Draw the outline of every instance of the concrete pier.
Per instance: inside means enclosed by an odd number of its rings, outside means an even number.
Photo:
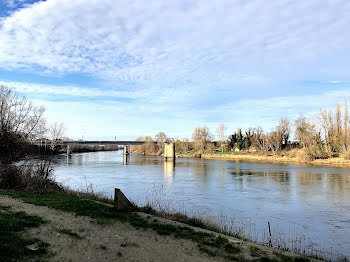
[[[130,146],[128,145],[124,145],[123,152],[124,155],[129,155],[130,153]]]
[[[71,145],[67,145],[67,156],[70,156],[72,152],[71,146],[72,147]]]
[[[165,161],[175,161],[175,144],[173,143],[167,144],[169,143],[165,143],[164,148],[164,157]]]

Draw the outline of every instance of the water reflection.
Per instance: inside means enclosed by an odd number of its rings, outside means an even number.
[[[256,231],[265,230],[268,220],[275,227],[286,233],[292,228],[301,228],[303,233],[320,243],[320,248],[329,250],[331,246],[334,251],[350,256],[350,240],[348,236],[350,232],[350,168],[341,168],[289,165],[233,161],[222,161],[195,159],[177,159],[175,168],[173,162],[164,162],[162,157],[155,157],[132,155],[125,159],[120,152],[97,152],[91,153],[74,154],[70,157],[60,156],[55,159],[55,175],[59,181],[73,188],[81,189],[82,181],[86,178],[88,182],[93,184],[96,191],[112,194],[114,187],[121,188],[127,196],[141,204],[147,193],[155,187],[166,186],[173,199],[184,204],[184,208],[190,213],[197,210],[200,215],[220,218],[221,213],[232,214],[249,226],[256,227]]]
[[[175,161],[164,161],[164,175],[167,186],[168,185],[172,184],[174,180]]]
[[[130,161],[130,156],[126,154],[124,154],[123,157],[123,163],[124,165],[128,165],[128,164]]]

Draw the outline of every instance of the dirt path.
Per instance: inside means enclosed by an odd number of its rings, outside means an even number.
[[[116,221],[110,225],[100,225],[94,220],[88,217],[77,217],[73,214],[56,210],[41,206],[37,206],[25,203],[20,200],[0,195],[0,204],[12,206],[17,211],[24,211],[29,214],[33,215],[37,215],[49,221],[49,223],[27,231],[26,235],[42,239],[50,244],[49,251],[53,254],[44,259],[51,261],[214,261],[225,261],[220,258],[214,258],[202,252],[200,252],[196,244],[189,240],[178,239],[168,236],[160,236],[156,232],[148,230],[137,230],[129,224]],[[59,233],[60,229],[68,229],[82,237],[82,239],[63,233]]]

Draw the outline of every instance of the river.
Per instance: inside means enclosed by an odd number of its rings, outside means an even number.
[[[128,158],[128,165],[124,165],[122,152],[118,151],[74,154],[70,157],[62,155],[56,157],[54,161],[54,174],[57,181],[73,189],[84,190],[91,187],[96,191],[112,197],[114,188],[120,188],[126,196],[141,205],[159,198],[163,205],[184,211],[191,215],[197,215],[210,218],[234,226],[253,239],[260,241],[267,241],[267,223],[270,222],[275,246],[279,240],[281,246],[286,245],[297,249],[301,247],[311,250],[322,250],[324,256],[334,257],[338,255],[350,257],[350,168],[310,166],[302,166],[291,164],[278,164],[224,160],[207,160],[184,158],[176,158],[176,166],[166,162],[160,157],[132,155]]]

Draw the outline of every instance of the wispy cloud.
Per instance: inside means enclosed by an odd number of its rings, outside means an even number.
[[[99,85],[86,87],[83,78],[69,85],[57,84],[23,83],[23,80],[2,79],[2,83],[9,85],[18,91],[49,105],[55,116],[61,116],[60,106],[52,98],[60,96],[60,104],[64,99],[71,109],[80,106],[86,110],[69,122],[76,129],[74,122],[83,117],[83,113],[92,108],[108,108],[89,115],[105,120],[106,115],[128,115],[122,122],[132,118],[134,122],[143,123],[144,130],[170,128],[179,134],[200,123],[214,124],[221,121],[247,123],[256,124],[256,119],[260,119],[267,128],[271,127],[279,114],[293,116],[298,113],[308,113],[348,97],[346,90],[350,88],[350,55],[349,51],[350,33],[346,30],[350,23],[350,2],[346,0],[272,1],[267,2],[262,0],[242,1],[238,0],[196,1],[175,0],[161,1],[66,0],[30,1],[20,3],[21,8],[15,9],[0,19],[0,68],[12,71],[51,77],[53,82],[70,74],[82,74],[98,80]]]
[[[214,133],[219,122],[225,122],[231,132],[239,127],[245,128],[258,126],[262,126],[266,131],[270,131],[278,122],[280,117],[287,117],[293,121],[301,114],[311,117],[318,113],[320,109],[332,109],[337,102],[342,103],[346,100],[350,102],[350,89],[346,87],[311,95],[289,95],[258,99],[245,98],[223,104],[216,100],[215,106],[209,106],[200,107],[185,103],[181,99],[168,93],[169,100],[163,103],[158,100],[152,100],[147,97],[140,97],[136,103],[126,103],[116,100],[106,100],[105,96],[121,95],[113,92],[102,93],[92,90],[72,86],[63,88],[67,99],[58,101],[46,97],[40,98],[45,95],[57,96],[57,92],[61,87],[41,85],[40,88],[30,84],[13,83],[13,87],[16,86],[16,90],[29,96],[34,92],[38,98],[34,99],[35,103],[46,106],[49,119],[60,119],[66,123],[69,134],[73,137],[81,137],[84,128],[84,136],[95,139],[103,137],[108,138],[116,136],[120,138],[135,138],[141,135],[154,135],[155,130],[164,130],[171,136],[182,138],[186,136],[190,137],[192,129],[198,125],[208,125]],[[102,96],[102,102],[98,99],[84,99],[76,101],[69,98],[77,94],[86,98],[92,95]],[[6,81],[0,83],[11,87]]]
[[[2,21],[0,33],[0,63],[2,67],[31,69],[36,66],[47,72],[87,72],[103,78],[110,78],[147,83],[151,81],[171,83],[178,79],[193,79],[203,83],[218,80],[220,74],[233,75],[252,73],[256,75],[272,74],[277,67],[282,75],[293,74],[290,67],[315,59],[324,61],[336,50],[342,52],[347,50],[350,37],[344,30],[350,23],[350,3],[346,1],[326,1],[320,0],[297,2],[284,0],[273,3],[257,0],[246,2],[238,1],[163,1],[150,3],[142,1],[85,1],[52,0],[36,3],[13,14]]]

